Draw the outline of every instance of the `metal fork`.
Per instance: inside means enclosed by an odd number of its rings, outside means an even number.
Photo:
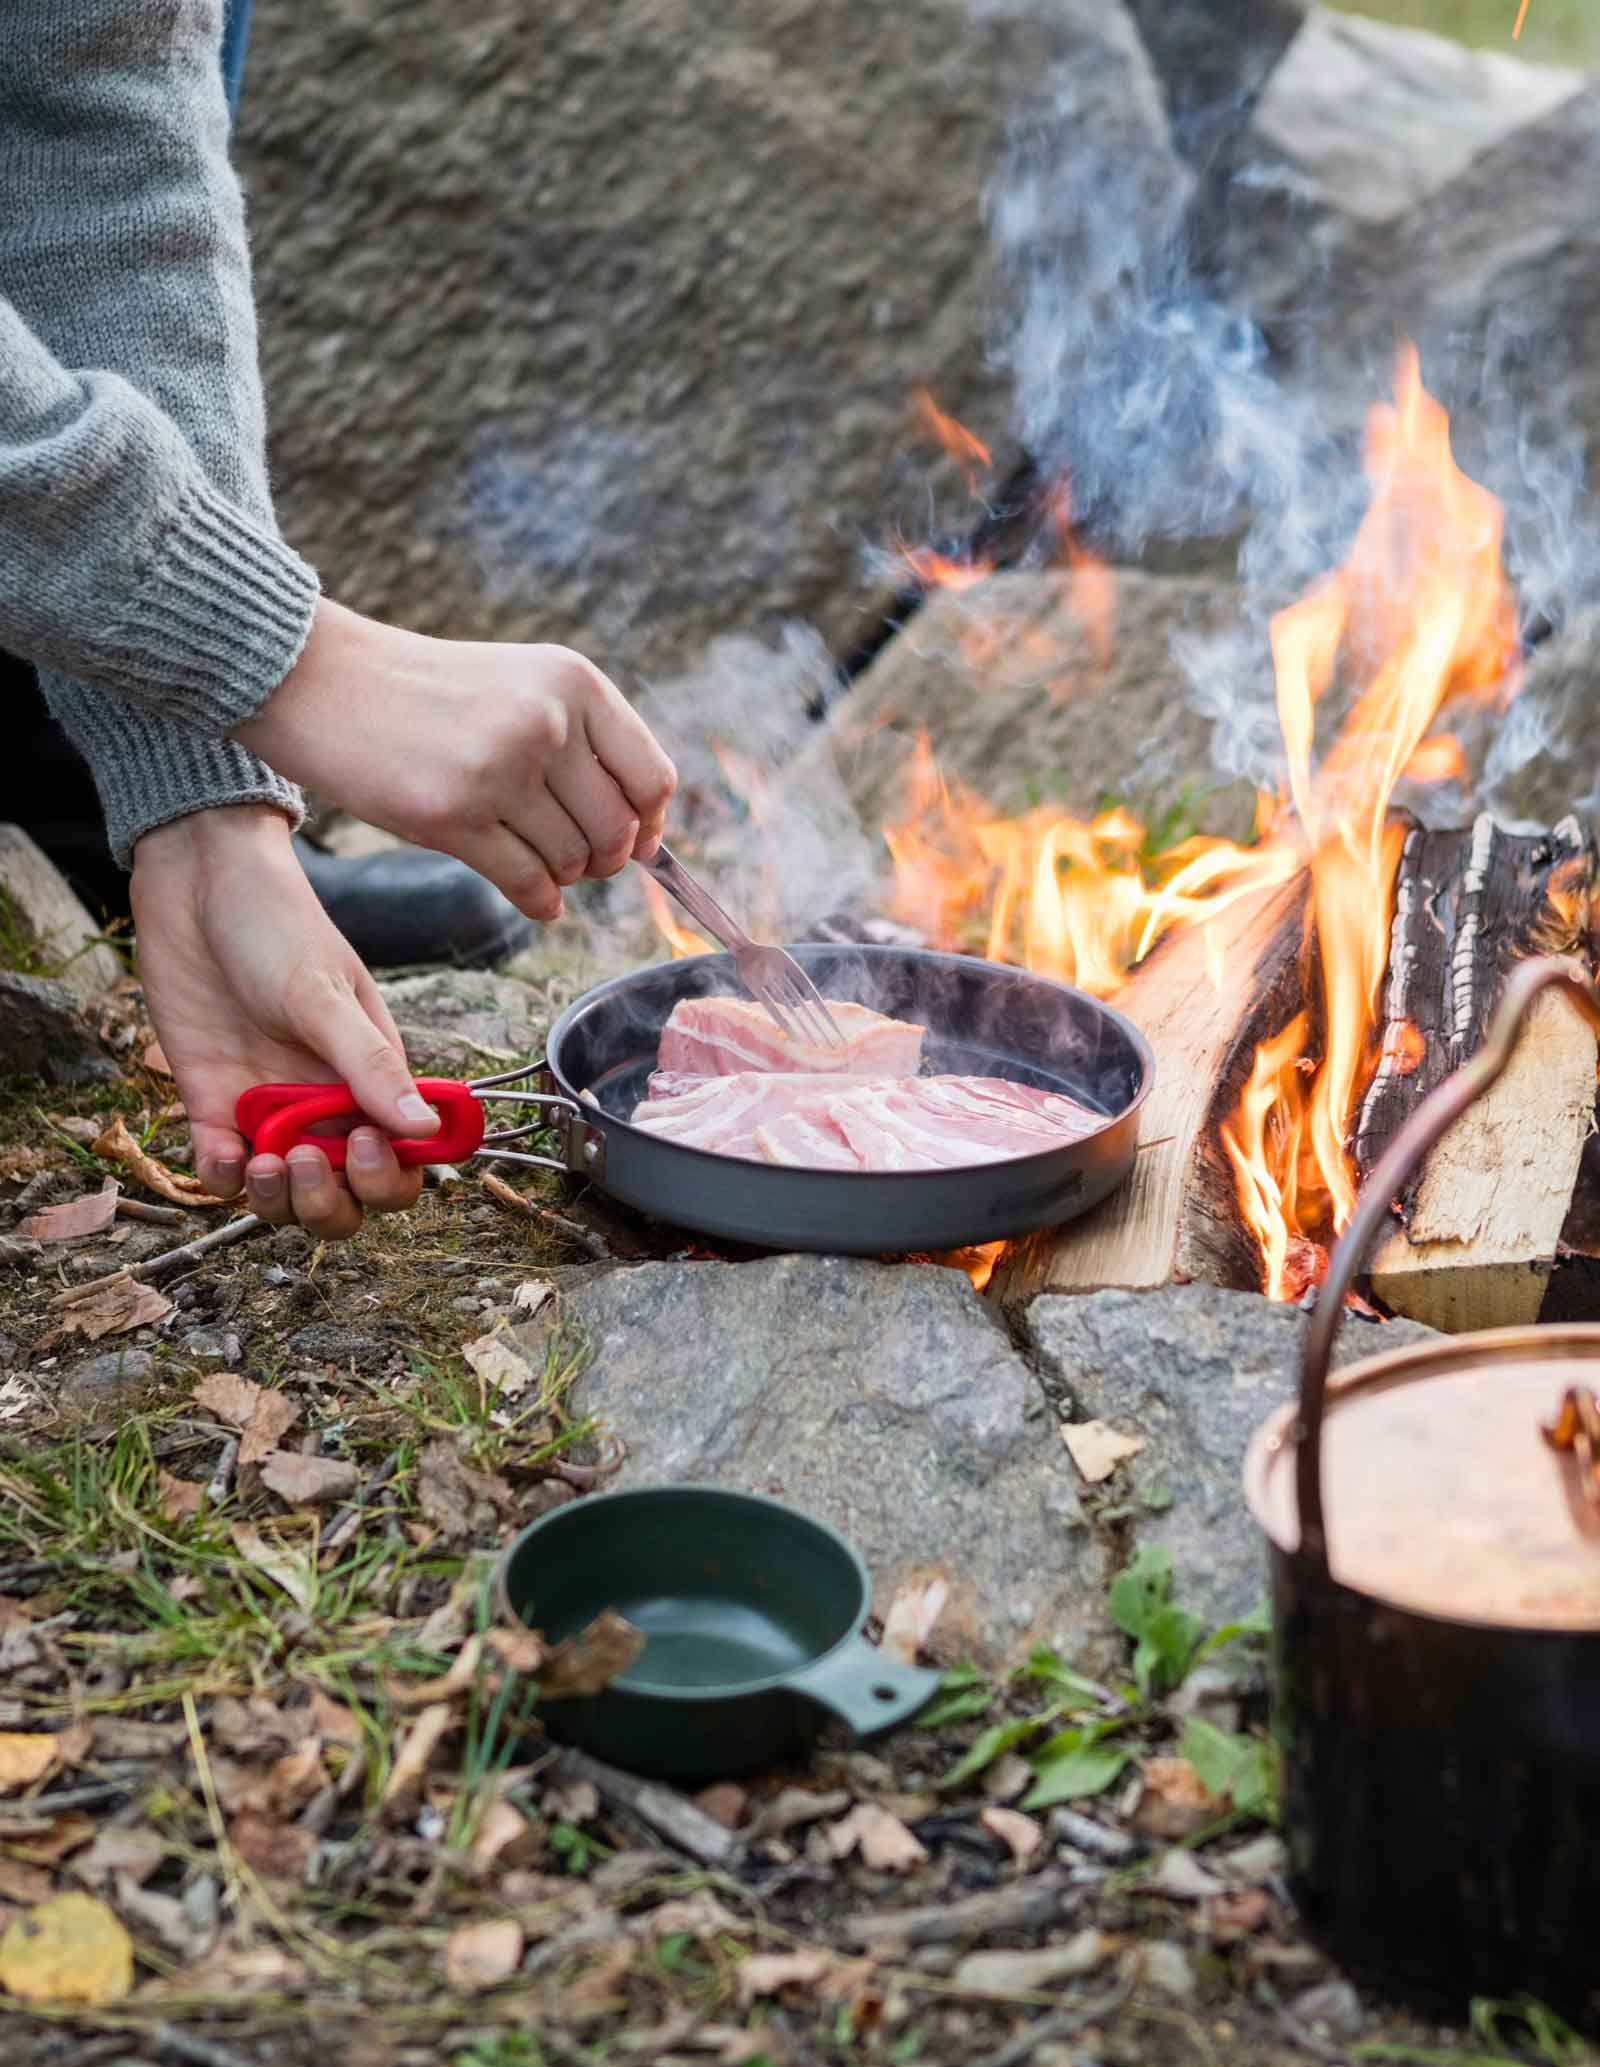
[[[815,1045],[843,1048],[846,1040],[812,980],[794,958],[781,948],[754,943],[663,843],[652,858],[638,864],[732,955],[740,982],[767,1011],[787,1038],[801,1038]]]

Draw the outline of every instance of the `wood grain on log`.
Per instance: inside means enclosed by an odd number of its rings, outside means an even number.
[[[1371,1289],[1397,1312],[1450,1332],[1536,1321],[1545,1302],[1595,1111],[1596,1036],[1556,995],[1536,1005],[1508,1072],[1438,1146],[1400,1204],[1402,1223],[1373,1260]],[[1534,953],[1579,953],[1587,941],[1595,852],[1575,819],[1536,836],[1510,834],[1484,815],[1464,831],[1412,830],[1402,855],[1382,1012],[1382,1054],[1358,1121],[1354,1155],[1363,1181],[1403,1121],[1430,1089],[1477,1048],[1511,966]]]
[[[1085,1217],[1012,1248],[997,1267],[990,1294],[1009,1304],[1024,1304],[1038,1292],[1155,1288],[1177,1279],[1195,1279],[1243,1289],[1260,1289],[1260,1253],[1240,1225],[1233,1176],[1216,1127],[1236,1106],[1258,1043],[1280,1029],[1300,1006],[1299,966],[1305,930],[1306,880],[1241,899],[1210,924],[1169,936],[1135,972],[1115,1002],[1147,1036],[1156,1056],[1156,1082],[1142,1119],[1140,1152],[1129,1182]]]

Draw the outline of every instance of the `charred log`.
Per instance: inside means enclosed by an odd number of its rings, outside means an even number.
[[[1373,1261],[1372,1289],[1395,1310],[1449,1331],[1533,1321],[1550,1294],[1595,1107],[1595,1036],[1553,995],[1534,1009],[1516,1058],[1498,1085],[1443,1140],[1399,1204],[1401,1225]],[[1381,1017],[1379,1065],[1358,1117],[1353,1153],[1363,1181],[1420,1099],[1478,1047],[1512,966],[1533,954],[1586,954],[1596,856],[1589,838],[1571,817],[1544,835],[1512,835],[1483,815],[1467,831],[1412,830],[1402,853]]]

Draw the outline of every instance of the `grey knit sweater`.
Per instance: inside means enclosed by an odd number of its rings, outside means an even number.
[[[227,157],[228,122],[220,71],[221,0],[0,0],[0,647],[39,665],[50,706],[92,765],[118,858],[149,828],[206,806],[263,799],[298,817],[299,793],[228,737],[282,680],[305,642],[317,593],[316,576],[279,538],[265,478],[263,414],[242,199]]]

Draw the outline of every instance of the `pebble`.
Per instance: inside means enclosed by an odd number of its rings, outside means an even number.
[[[1360,2034],[1366,2020],[1357,1991],[1351,1983],[1342,1979],[1330,1979],[1309,1988],[1293,1999],[1289,2007],[1293,2016],[1299,2023],[1316,2028],[1334,2038],[1352,2040]]]
[[[1272,1832],[1265,1833],[1224,1853],[1213,1855],[1212,1862],[1228,1881],[1241,1885],[1261,1885],[1282,1876],[1288,1866],[1288,1852],[1283,1840]]]
[[[1134,1838],[1078,1811],[1059,1806],[1050,1813],[1049,1822],[1053,1834],[1076,1851],[1108,1862],[1117,1863],[1132,1859],[1141,1848]]]
[[[1192,1963],[1182,1947],[1171,1941],[1157,1941],[1145,1945],[1134,1954],[1138,1978],[1148,1987],[1176,1999],[1188,1999],[1197,1992],[1198,1981]]]
[[[277,1287],[287,1286],[295,1281],[295,1274],[280,1264],[275,1263],[265,1267],[261,1273],[262,1282],[270,1286]]]
[[[465,1315],[475,1315],[483,1309],[478,1297],[472,1294],[453,1299],[451,1303],[452,1310]]]
[[[1203,1900],[1223,1891],[1224,1883],[1199,1863],[1192,1854],[1175,1848],[1164,1855],[1148,1883],[1152,1890],[1179,1900]]]
[[[506,1289],[503,1281],[494,1277],[483,1277],[475,1280],[473,1284],[473,1290],[480,1294],[496,1296],[503,1295]]]
[[[190,1329],[181,1339],[181,1348],[190,1361],[215,1368],[234,1368],[242,1359],[242,1344],[236,1331],[204,1327]]]
[[[458,1259],[441,1265],[439,1269],[439,1275],[446,1278],[455,1278],[465,1276],[471,1267],[467,1261]]]
[[[126,1348],[105,1352],[70,1366],[61,1374],[60,1395],[67,1401],[87,1405],[148,1383],[155,1373],[155,1359],[149,1351]]]

